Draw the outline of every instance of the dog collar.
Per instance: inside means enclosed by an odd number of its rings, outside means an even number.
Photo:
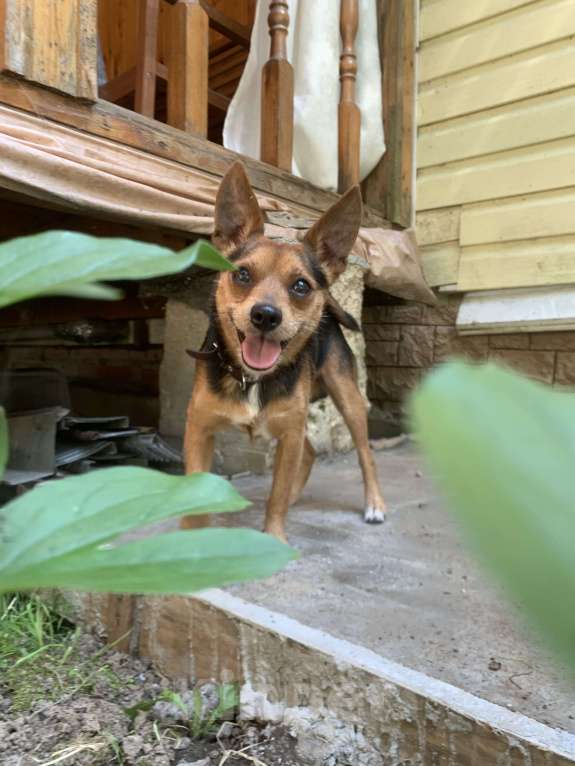
[[[205,350],[195,350],[189,349],[185,351],[193,358],[199,360],[208,360],[216,355],[224,368],[240,385],[241,391],[246,391],[257,382],[257,380],[249,379],[245,374],[242,368],[232,365],[222,356],[217,342],[213,340],[209,349]]]

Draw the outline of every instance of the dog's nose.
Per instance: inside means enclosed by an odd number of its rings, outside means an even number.
[[[282,320],[282,314],[281,310],[270,304],[259,303],[254,305],[251,310],[250,316],[252,324],[260,331],[265,333],[273,330],[279,326]]]

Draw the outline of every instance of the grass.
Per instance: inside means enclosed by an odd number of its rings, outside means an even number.
[[[111,685],[123,683],[103,660],[101,656],[108,646],[88,659],[79,657],[77,653],[80,630],[39,598],[33,595],[21,594],[5,594],[0,596],[0,678],[3,689],[9,693],[12,699],[12,710],[19,712],[26,712],[38,701],[56,701],[81,691],[89,692],[99,678],[104,678]]]

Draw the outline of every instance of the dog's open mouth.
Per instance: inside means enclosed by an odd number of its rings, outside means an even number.
[[[238,330],[241,347],[242,357],[245,364],[252,369],[261,371],[270,369],[276,364],[283,349],[287,345],[287,341],[282,342],[268,338],[264,335],[259,335],[253,334],[245,335]]]

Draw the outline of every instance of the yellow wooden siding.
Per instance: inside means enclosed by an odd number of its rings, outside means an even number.
[[[430,82],[420,87],[418,97],[418,126],[422,126],[459,116],[488,109],[565,88],[575,86],[575,38],[568,39],[493,62]]]
[[[417,193],[417,209],[427,210],[466,203],[519,195],[575,185],[575,136],[565,139],[522,148],[431,168],[421,170],[418,178]]]
[[[458,275],[460,255],[460,248],[459,243],[455,241],[428,246],[421,249],[421,262],[425,278],[428,284],[433,287],[438,287],[442,285],[456,283],[458,279]]]
[[[471,291],[575,283],[575,0],[421,0],[419,64],[416,211],[416,228],[424,271],[432,286],[450,290]]]
[[[569,88],[558,92],[525,100],[465,117],[438,123],[420,129],[417,144],[418,168],[424,168],[464,159],[571,136],[575,135],[575,88]]]
[[[474,205],[464,206],[461,212],[460,242],[463,247],[489,242],[500,242],[571,234],[575,234],[575,186],[568,189],[517,197]]]
[[[417,241],[419,246],[425,246],[440,243],[459,240],[460,232],[460,219],[461,207],[454,207],[452,208],[444,208],[438,211],[434,210],[430,211],[418,212],[416,216],[416,227]]]
[[[421,0],[420,29],[420,40],[426,40],[450,32],[454,30],[509,11],[513,9],[533,2],[533,0]]]
[[[539,286],[571,283],[575,281],[575,235],[560,237],[549,237],[505,243],[484,245],[462,248],[459,260],[459,277],[457,283],[458,289],[462,291]]]
[[[530,4],[495,18],[480,22],[470,27],[444,35],[431,41],[422,47],[419,64],[420,82],[424,82],[492,61],[559,40],[575,34],[575,3],[571,0],[541,0],[537,3]]]

